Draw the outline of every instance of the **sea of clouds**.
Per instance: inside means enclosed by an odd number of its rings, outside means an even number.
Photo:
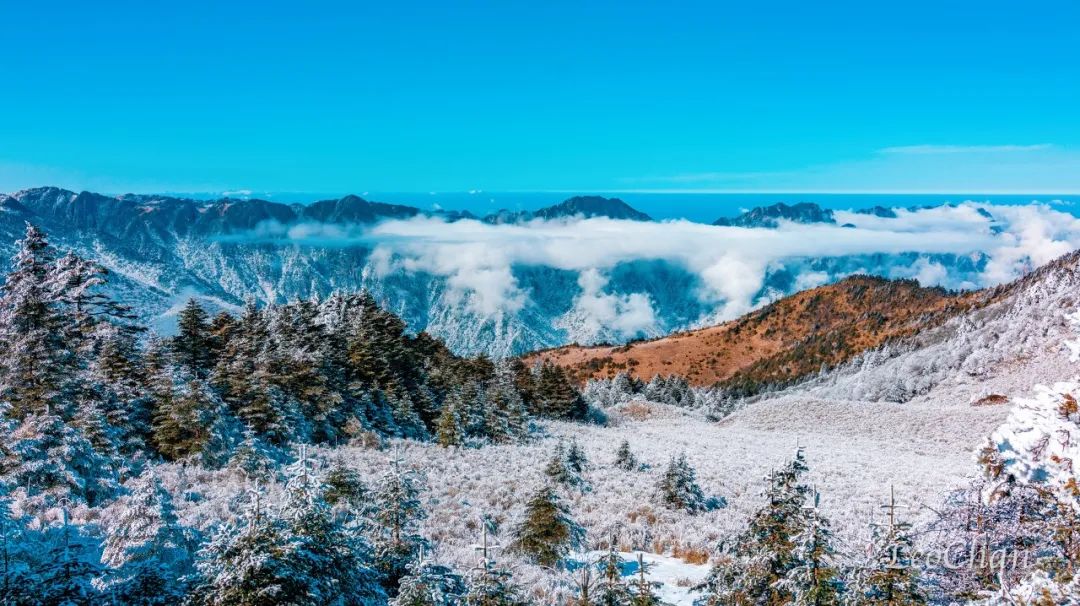
[[[264,224],[251,237],[311,246],[370,246],[371,269],[378,275],[423,273],[444,278],[451,292],[457,293],[472,312],[484,317],[517,313],[530,303],[531,293],[515,278],[515,267],[542,266],[574,272],[579,276],[570,318],[587,328],[625,336],[647,333],[656,323],[655,301],[646,293],[608,291],[609,272],[619,264],[636,261],[665,261],[695,275],[699,284],[692,296],[710,310],[709,321],[727,320],[769,301],[763,295],[768,271],[793,260],[919,253],[878,273],[953,289],[973,289],[1003,283],[1080,246],[1080,219],[1045,205],[1012,206],[968,203],[921,209],[895,209],[895,219],[837,210],[836,225],[783,222],[776,228],[723,227],[685,221],[641,222],[602,218],[535,220],[518,224],[494,225],[474,220],[446,221],[440,218],[424,216],[360,226],[308,223],[292,225]],[[807,264],[794,278],[795,290],[817,286],[840,277]],[[934,259],[936,255],[979,255],[978,272],[957,273]]]

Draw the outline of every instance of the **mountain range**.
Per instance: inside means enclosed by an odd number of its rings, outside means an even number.
[[[101,261],[114,275],[113,284],[125,300],[136,301],[143,319],[162,332],[170,332],[176,310],[190,297],[199,297],[214,307],[236,308],[249,296],[263,302],[282,302],[299,297],[325,296],[334,291],[369,290],[379,302],[405,319],[413,330],[425,330],[442,339],[457,353],[504,356],[571,343],[623,342],[636,338],[649,338],[716,322],[720,302],[701,297],[701,277],[686,267],[661,259],[640,258],[617,262],[605,272],[600,292],[588,292],[581,273],[535,262],[514,265],[511,278],[529,301],[515,309],[482,312],[455,282],[456,277],[426,270],[379,271],[386,259],[372,253],[375,245],[360,238],[343,246],[250,236],[276,225],[275,234],[314,225],[342,230],[375,225],[382,221],[428,217],[449,223],[477,217],[465,212],[426,211],[415,207],[374,202],[353,195],[306,204],[291,204],[255,199],[200,200],[159,195],[107,195],[45,187],[0,196],[0,240],[8,248],[30,221],[45,230],[56,245]],[[754,299],[762,304],[806,288],[806,274],[821,284],[855,273],[890,275],[894,268],[929,262],[963,275],[979,272],[987,260],[981,254],[926,254],[914,251],[883,254],[853,254],[792,258],[769,264]],[[653,220],[615,197],[579,196],[536,211],[500,211],[478,220],[492,229],[509,224],[601,218],[639,222]],[[835,225],[834,211],[811,204],[776,204],[717,222],[729,226],[775,228],[780,221]],[[647,325],[620,328],[596,321],[590,314],[597,302],[610,306],[615,317],[624,312],[626,301],[646,301],[651,316]],[[878,208],[865,211],[884,218],[894,211]]]

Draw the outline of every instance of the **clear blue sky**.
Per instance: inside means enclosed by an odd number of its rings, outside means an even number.
[[[509,190],[706,190],[1080,192],[1080,4],[1073,2],[876,2],[500,2],[3,2],[0,111],[0,191],[48,183],[107,191],[213,191],[237,189],[315,192]]]

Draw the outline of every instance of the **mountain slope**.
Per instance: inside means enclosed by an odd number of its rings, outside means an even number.
[[[716,326],[618,347],[590,347],[570,346],[538,353],[527,360],[547,360],[568,368],[580,379],[611,377],[622,370],[647,380],[655,375],[679,374],[702,386],[719,382],[739,392],[753,392],[766,385],[784,384],[847,361],[859,353],[935,325],[988,301],[987,293],[949,293],[941,289],[920,287],[914,280],[890,280],[868,276],[854,276],[833,284],[793,294],[733,321]]]

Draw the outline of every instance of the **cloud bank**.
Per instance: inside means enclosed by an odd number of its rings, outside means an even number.
[[[609,273],[620,264],[637,261],[661,261],[675,265],[696,277],[698,285],[693,297],[711,311],[708,320],[724,320],[746,312],[770,299],[767,277],[781,267],[796,267],[790,289],[809,288],[843,277],[804,260],[851,258],[894,259],[884,272],[854,264],[847,272],[874,271],[893,277],[911,277],[923,284],[957,288],[983,287],[1007,281],[1080,246],[1080,219],[1044,205],[1004,206],[967,203],[957,206],[911,210],[895,209],[895,219],[837,210],[837,225],[781,223],[776,229],[713,226],[685,221],[641,222],[606,219],[539,220],[513,225],[490,225],[473,219],[450,222],[431,217],[391,220],[367,227],[314,224],[287,226],[265,225],[248,237],[315,246],[370,246],[371,269],[379,276],[423,273],[443,278],[451,293],[474,313],[485,318],[517,313],[530,304],[531,292],[519,284],[514,269],[524,266],[543,266],[576,273],[579,292],[573,295],[573,308],[562,321],[575,323],[588,333],[625,337],[649,333],[657,327],[657,302],[646,292],[613,292],[609,287]],[[980,261],[963,272],[940,261],[941,256],[969,256]]]

